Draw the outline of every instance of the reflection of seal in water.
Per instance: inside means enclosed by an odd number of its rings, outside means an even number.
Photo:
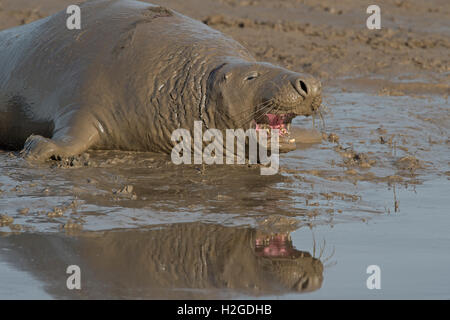
[[[67,14],[63,12],[27,25],[0,32],[0,147],[21,148],[25,142],[23,153],[27,158],[44,160],[52,156],[65,156],[76,155],[90,148],[170,152],[172,148],[171,133],[178,128],[193,129],[195,120],[202,121],[206,128],[280,129],[281,141],[289,145],[289,129],[292,118],[298,115],[312,115],[320,107],[320,83],[310,76],[297,73],[266,63],[259,63],[238,43],[203,24],[168,9],[140,2],[124,0],[109,1],[97,0],[82,5],[82,30],[69,30],[65,27]]]
[[[49,283],[48,289],[57,296],[71,294],[65,286],[65,273],[60,271],[72,264],[78,265],[82,270],[84,286],[81,293],[88,297],[116,298],[121,297],[179,298],[182,293],[177,291],[183,289],[187,292],[181,297],[200,298],[207,291],[218,290],[220,294],[235,292],[246,293],[252,295],[315,291],[321,287],[323,280],[323,264],[318,258],[312,257],[310,253],[295,249],[289,237],[265,235],[251,228],[224,227],[219,225],[199,223],[184,223],[161,226],[151,230],[119,230],[95,233],[85,233],[79,237],[69,237],[46,235],[21,234],[0,239],[0,246],[10,248],[11,260],[19,264],[21,268],[30,269],[34,276]],[[203,292],[185,289],[203,289]]]

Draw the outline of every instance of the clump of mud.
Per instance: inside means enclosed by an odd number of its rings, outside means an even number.
[[[118,200],[122,198],[131,199],[131,200],[135,200],[138,198],[135,192],[133,192],[134,188],[134,186],[132,185],[127,185],[122,188],[118,190],[114,189],[113,188],[112,193],[115,195],[115,199]]]
[[[67,222],[62,225],[62,229],[63,229],[68,232],[81,231],[83,228],[82,224],[76,222],[71,219],[70,218]]]
[[[14,219],[13,218],[9,216],[4,214],[0,214],[0,227],[8,226],[9,225],[13,223],[14,221]]]
[[[410,155],[401,158],[395,161],[395,165],[398,169],[406,171],[413,172],[419,169],[423,168],[423,163],[415,157]]]
[[[90,162],[90,157],[89,153],[83,153],[83,154],[75,156],[65,157],[57,157],[53,156],[50,161],[52,169],[53,168],[73,168],[86,167],[92,165],[91,160]]]
[[[370,158],[368,154],[366,153],[359,153],[352,149],[354,148],[348,147],[346,148],[341,145],[337,145],[334,149],[335,151],[339,153],[342,158],[344,159],[343,164],[348,167],[355,166],[357,166],[363,168],[369,168],[376,163],[376,160]]]
[[[338,143],[340,138],[339,137],[336,133],[330,133],[328,134],[324,132],[323,131],[322,136],[323,140],[325,140],[332,143]]]

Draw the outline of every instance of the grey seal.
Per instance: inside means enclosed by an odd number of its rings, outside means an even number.
[[[194,121],[201,121],[206,128],[280,129],[281,149],[292,145],[289,135],[290,123],[295,116],[315,114],[321,103],[321,83],[310,75],[297,73],[272,64],[259,62],[239,43],[202,23],[166,8],[133,0],[96,0],[81,4],[82,30],[70,30],[66,28],[67,15],[65,11],[29,24],[0,32],[0,148],[21,150],[26,159],[45,160],[53,156],[70,156],[79,154],[90,148],[138,151],[170,152],[175,144],[171,140],[171,133],[178,128],[194,129]]]

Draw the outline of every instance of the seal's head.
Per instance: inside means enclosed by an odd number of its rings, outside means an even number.
[[[275,279],[286,288],[300,292],[308,292],[317,290],[322,286],[323,278],[323,265],[320,259],[314,257],[308,252],[298,250],[294,247],[289,233],[279,233],[281,234],[261,235],[256,237],[255,246],[255,253],[264,269],[268,272],[271,278]]]
[[[297,73],[268,63],[238,61],[222,65],[213,72],[210,83],[210,95],[216,102],[216,110],[219,114],[224,127],[236,129],[246,129],[253,128],[259,130],[279,129],[280,139],[280,152],[286,152],[295,148],[295,139],[290,138],[291,121],[297,116],[309,116],[317,113],[321,104],[321,83],[309,75]]]

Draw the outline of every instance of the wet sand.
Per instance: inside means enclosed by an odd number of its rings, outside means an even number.
[[[299,117],[294,120],[298,135],[306,142],[292,152],[282,155],[280,174],[273,176],[259,176],[259,167],[237,166],[174,166],[164,154],[92,151],[68,162],[54,161],[38,166],[27,163],[12,153],[0,152],[0,298],[230,298],[249,297],[301,299],[320,298],[450,298],[449,201],[450,87],[449,27],[450,7],[447,1],[386,1],[382,6],[382,30],[367,31],[365,7],[357,1],[243,1],[223,0],[215,2],[189,1],[153,1],[203,21],[245,44],[258,59],[276,63],[294,70],[311,73],[323,81],[326,110],[324,123]],[[30,22],[65,8],[71,1],[0,0],[0,29]],[[65,267],[73,264],[81,266],[83,290],[74,292],[67,289]],[[368,290],[366,268],[374,263],[382,269],[382,290]]]

